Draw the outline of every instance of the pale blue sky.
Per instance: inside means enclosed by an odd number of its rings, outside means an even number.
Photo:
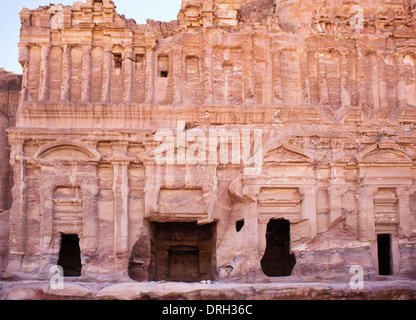
[[[2,9],[0,12],[1,47],[0,54],[0,68],[5,68],[11,71],[21,73],[21,67],[18,61],[18,47],[20,27],[20,20],[19,13],[23,7],[34,9],[40,6],[49,5],[50,3],[71,5],[78,0],[4,0],[2,3]],[[138,24],[146,23],[146,19],[150,19],[164,21],[169,21],[177,19],[177,15],[181,5],[181,0],[114,0],[118,13],[123,14],[128,18],[135,19]],[[86,0],[81,1],[86,2]]]

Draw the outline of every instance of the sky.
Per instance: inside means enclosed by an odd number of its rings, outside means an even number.
[[[53,3],[57,4],[61,3],[65,5],[71,5],[78,0],[3,0],[0,12],[0,38],[1,42],[0,57],[0,68],[5,68],[14,72],[21,73],[22,69],[18,61],[18,48],[20,29],[20,18],[19,13],[23,7],[31,9],[35,9],[40,6],[44,6]],[[114,0],[117,12],[122,15],[125,15],[127,19],[132,18],[139,24],[143,24],[148,19],[163,21],[169,21],[177,19],[177,15],[180,9],[181,4],[181,0]],[[86,0],[82,0],[85,4]]]

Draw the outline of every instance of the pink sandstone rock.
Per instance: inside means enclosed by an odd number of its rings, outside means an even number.
[[[10,148],[7,137],[6,129],[15,125],[15,118],[21,84],[21,76],[10,72],[4,69],[0,69],[0,146],[1,144],[0,153],[0,275],[4,272],[8,262],[8,250],[9,216],[12,203],[12,196],[11,191],[13,183],[12,170],[9,162],[10,152]]]
[[[97,293],[99,297],[133,297],[129,288],[136,285],[117,283],[156,281],[196,282],[206,280],[228,283],[307,282],[350,283],[352,266],[361,268],[364,280],[393,284],[400,279],[412,282],[416,277],[416,110],[415,1],[321,1],[237,0],[183,1],[177,21],[138,24],[116,13],[116,2],[87,0],[70,6],[43,6],[34,10],[22,9],[19,60],[24,70],[16,117],[16,126],[8,129],[14,180],[9,223],[2,213],[1,228],[8,231],[8,247],[0,257],[8,261],[3,280],[50,280],[52,267],[62,263],[65,273],[80,281],[118,285]],[[22,289],[16,288],[9,297],[19,297]],[[301,295],[296,289],[291,295],[309,296],[307,288]],[[265,293],[264,298],[289,297]],[[0,248],[6,248],[4,236],[0,240]],[[343,288],[337,297],[348,296]],[[406,297],[414,297],[414,286]]]

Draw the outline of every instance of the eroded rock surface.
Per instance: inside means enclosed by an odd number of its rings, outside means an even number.
[[[139,24],[116,13],[115,2],[89,0],[69,6],[44,6],[34,10],[23,9],[19,60],[24,70],[15,126],[8,131],[14,180],[10,225],[0,224],[8,231],[7,268],[1,277],[10,280],[48,280],[61,255],[65,255],[62,245],[66,235],[78,235],[81,272],[76,280],[107,284],[138,281],[218,281],[222,283],[258,283],[258,289],[240,287],[230,296],[241,298],[248,291],[257,290],[264,299],[311,295],[310,286],[281,294],[268,284],[277,278],[296,283],[323,281],[343,284],[327,290],[329,297],[351,297],[344,290],[352,276],[351,268],[362,268],[364,281],[375,281],[380,286],[416,278],[416,186],[416,116],[415,3],[411,1],[224,1],[183,1],[176,21]],[[131,283],[106,288],[95,297],[132,297],[128,288],[142,285]],[[38,294],[15,287],[6,293],[7,298]],[[202,293],[185,293],[186,297],[215,296],[215,290]],[[74,295],[91,297],[89,292],[73,287]],[[413,285],[403,297],[414,298]],[[365,296],[377,297],[377,293],[366,291]],[[174,290],[169,297],[183,297]]]

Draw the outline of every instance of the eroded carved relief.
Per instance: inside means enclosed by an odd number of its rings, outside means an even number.
[[[68,6],[43,7],[21,11],[22,33],[19,58],[24,71],[15,127],[8,130],[14,179],[9,225],[0,225],[9,235],[8,252],[1,250],[3,278],[47,279],[50,266],[57,263],[62,234],[78,235],[81,255],[81,278],[105,282],[166,280],[179,281],[271,281],[266,275],[292,275],[302,280],[324,279],[342,281],[350,278],[350,261],[363,266],[371,277],[380,276],[374,255],[378,234],[389,234],[392,243],[393,275],[416,277],[412,263],[415,256],[416,220],[413,206],[415,202],[416,114],[416,80],[414,42],[414,3],[367,1],[363,4],[341,1],[239,1],[183,1],[177,21],[139,25],[116,13],[114,1],[87,1]],[[286,260],[278,266],[270,251],[279,253]],[[290,234],[284,237],[267,234],[279,228]],[[163,149],[164,143],[180,141],[171,149]],[[159,163],[160,158],[172,156],[173,162]]]

